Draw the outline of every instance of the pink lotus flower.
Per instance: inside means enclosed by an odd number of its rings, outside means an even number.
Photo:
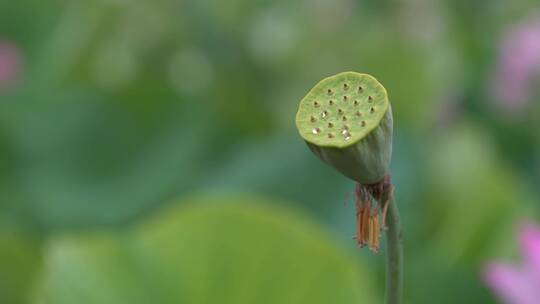
[[[540,74],[540,15],[535,15],[530,17],[521,23],[509,28],[503,36],[499,47],[500,51],[498,57],[498,61],[490,87],[491,94],[495,102],[504,110],[508,110],[514,112],[523,112],[528,104],[531,100],[534,93],[536,77]]]
[[[492,263],[487,266],[484,273],[484,279],[488,286],[507,304],[536,304],[540,303],[540,227],[530,224],[525,224],[520,231],[519,238],[523,259],[522,264],[514,265],[503,263]]]

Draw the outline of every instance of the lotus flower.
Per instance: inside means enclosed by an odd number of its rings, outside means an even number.
[[[508,29],[501,39],[500,50],[498,57],[498,62],[490,88],[493,98],[503,110],[508,110],[515,113],[523,112],[531,100],[534,93],[536,77],[540,74],[540,15],[535,15]]]
[[[520,264],[511,264],[495,262],[487,265],[484,274],[484,279],[487,284],[504,303],[509,304],[536,304],[540,303],[540,227],[530,224],[526,224],[521,229],[519,235],[519,239],[523,260]]]

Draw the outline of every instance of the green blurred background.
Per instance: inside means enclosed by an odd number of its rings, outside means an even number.
[[[523,220],[540,220],[540,103],[540,54],[540,22],[538,1],[398,0],[314,0],[310,1],[216,0],[21,0],[0,2],[0,304],[44,303],[381,303],[384,286],[384,256],[357,249],[351,237],[354,231],[353,183],[316,159],[298,137],[293,120],[298,102],[319,79],[348,69],[372,74],[387,87],[394,111],[395,133],[392,173],[404,227],[406,303],[493,303],[497,302],[479,278],[482,265],[493,258],[517,257],[515,229]]]

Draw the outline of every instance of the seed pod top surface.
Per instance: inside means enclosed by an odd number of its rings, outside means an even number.
[[[330,147],[343,148],[353,145],[362,139],[378,126],[389,107],[388,97],[385,88],[371,75],[353,72],[345,72],[323,79],[313,87],[301,101],[296,117],[296,124],[301,137],[308,142],[320,147]]]

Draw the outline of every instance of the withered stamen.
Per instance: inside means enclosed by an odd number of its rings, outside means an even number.
[[[356,220],[357,224],[356,229],[356,236],[353,238],[357,240],[357,242],[358,246],[362,247],[366,245],[365,244],[362,239],[362,237],[361,237],[363,233],[362,230],[362,225],[358,224],[360,223],[362,218],[363,218],[363,213],[366,211],[362,208],[358,208],[356,214]]]
[[[362,240],[364,244],[368,243],[369,237],[369,226],[370,210],[370,206],[369,203],[364,211],[364,212],[362,220]]]
[[[355,240],[356,239],[358,246],[363,247],[367,245],[370,250],[374,253],[378,253],[380,246],[381,228],[386,229],[386,218],[393,189],[389,177],[387,176],[381,182],[367,185],[357,184],[355,193],[356,195],[356,217],[357,223]]]
[[[388,227],[386,224],[386,216],[388,209],[389,203],[388,199],[384,204],[382,214],[382,229],[387,231]]]
[[[380,220],[379,215],[378,213],[375,217],[374,222],[375,236],[373,252],[376,253],[378,253],[380,245]]]
[[[373,251],[374,250],[375,240],[375,236],[374,217],[372,214],[369,218],[369,250]]]

